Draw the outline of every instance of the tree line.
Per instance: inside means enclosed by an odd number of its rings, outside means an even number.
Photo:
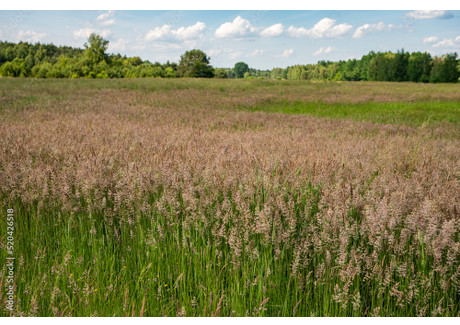
[[[403,81],[422,82],[458,82],[460,75],[460,65],[456,53],[433,57],[427,52],[417,52],[409,53],[402,50],[396,53],[388,52],[371,52],[360,59],[350,59],[346,61],[333,62],[329,61],[321,61],[314,65],[298,65],[289,67],[284,71],[278,71],[287,79],[317,79],[322,80],[363,81],[394,81],[399,82]]]
[[[320,61],[316,64],[296,65],[285,68],[274,68],[270,70],[251,69],[246,62],[237,62],[233,68],[215,68],[210,65],[210,58],[201,50],[186,51],[181,57],[179,62],[154,63],[137,57],[128,57],[117,54],[108,54],[107,50],[109,42],[98,35],[92,34],[84,45],[84,49],[46,44],[21,42],[17,43],[0,42],[0,75],[7,77],[68,78],[142,78],[149,77],[172,78],[180,77],[231,78],[307,80],[371,81],[454,82],[458,82],[460,78],[460,63],[455,52],[436,57],[426,52],[407,52],[400,50],[396,52],[371,52],[359,59],[342,60],[337,62],[329,61]]]

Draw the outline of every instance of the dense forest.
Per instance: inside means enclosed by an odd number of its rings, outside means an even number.
[[[138,57],[128,57],[117,54],[107,54],[108,42],[100,36],[92,34],[84,45],[84,49],[46,44],[21,42],[17,44],[8,42],[0,42],[0,75],[6,77],[65,78],[138,78],[151,77],[168,78],[183,77],[248,78],[300,80],[387,81],[440,82],[458,82],[460,78],[460,63],[455,53],[432,57],[429,53],[415,52],[411,53],[400,50],[396,52],[371,52],[360,59],[352,59],[337,62],[327,61],[320,61],[316,64],[298,65],[268,70],[259,70],[251,68],[244,62],[237,62],[233,68],[213,68],[210,64],[210,58],[201,50],[191,50],[182,55],[179,63],[169,62],[162,64],[158,62],[153,63]]]

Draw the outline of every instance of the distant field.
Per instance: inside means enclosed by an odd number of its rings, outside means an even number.
[[[50,80],[0,78],[0,316],[351,316],[460,316],[460,84],[445,84],[277,81],[265,80],[136,79],[124,80]],[[6,292],[9,237],[14,237],[14,310],[9,312]],[[7,209],[14,209],[14,231],[8,230]]]
[[[12,79],[2,78],[0,82],[0,109],[26,109],[28,104],[36,105],[44,101],[72,100],[81,96],[106,95],[114,95],[120,91],[133,90],[145,96],[140,101],[169,107],[178,104],[188,105],[192,103],[198,107],[206,103],[217,109],[234,109],[295,114],[306,114],[321,117],[341,118],[379,123],[412,125],[417,126],[445,122],[452,123],[455,128],[459,128],[460,114],[460,84],[431,84],[372,82],[314,82],[292,81],[252,80],[149,79],[103,80],[58,80]]]

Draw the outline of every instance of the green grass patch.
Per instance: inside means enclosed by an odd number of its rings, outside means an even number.
[[[458,124],[460,120],[460,102],[395,102],[381,103],[377,102],[355,103],[327,103],[319,101],[313,102],[296,101],[292,102],[287,100],[270,100],[265,103],[253,106],[247,106],[241,105],[239,109],[250,111],[260,111],[274,113],[297,114],[305,114],[320,117],[324,117],[381,123],[390,124],[401,124],[418,126],[425,124],[430,124],[438,122],[446,122]]]

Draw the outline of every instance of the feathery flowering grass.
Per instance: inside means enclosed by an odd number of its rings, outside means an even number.
[[[459,316],[460,265],[459,261],[460,161],[459,95],[457,85],[279,82],[275,81],[135,80],[34,80],[0,80],[0,263],[0,285],[5,283],[6,209],[15,208],[16,301],[13,313],[5,310],[5,292],[0,290],[0,314],[22,316],[436,316]],[[393,109],[361,114],[354,104],[374,108],[392,104]],[[295,115],[281,113],[291,104],[299,108]],[[442,110],[432,114],[439,102]],[[417,119],[409,118],[416,108]]]

